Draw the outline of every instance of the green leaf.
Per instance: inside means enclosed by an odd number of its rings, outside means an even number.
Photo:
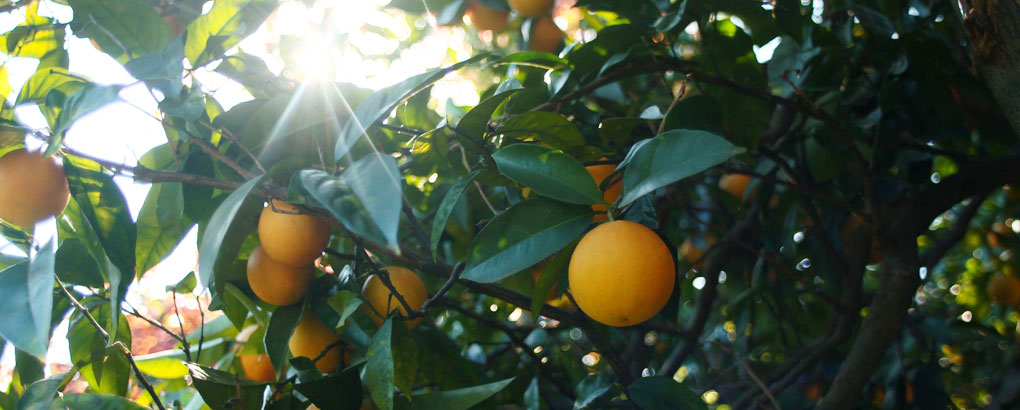
[[[184,218],[183,189],[181,183],[160,183],[152,185],[138,214],[137,221],[137,236],[135,248],[135,255],[138,272],[143,274],[155,266],[171,253],[186,235],[193,225],[189,218]]]
[[[224,287],[224,298],[233,298],[246,309],[246,311],[251,313],[253,317],[260,326],[264,326],[268,325],[268,319],[266,312],[259,310],[256,303],[232,283],[227,283]],[[236,328],[240,329],[244,327],[244,320],[247,316],[246,312],[241,318],[229,318]]]
[[[361,382],[357,369],[348,369],[341,372],[336,372],[324,378],[308,382],[294,384],[295,389],[310,400],[317,407],[322,410],[357,410],[361,408],[363,397]]]
[[[181,80],[183,69],[184,47],[183,39],[179,37],[168,42],[165,49],[160,52],[136,58],[124,64],[124,68],[135,78],[162,92],[165,97],[170,100],[176,100],[180,98],[182,84]]]
[[[44,367],[46,363],[40,360],[34,356],[20,349],[15,348],[14,360],[18,381],[23,386],[28,385],[44,378]]]
[[[74,18],[71,22],[71,28],[77,37],[94,39],[106,53],[122,62],[130,58],[161,52],[172,37],[169,28],[155,8],[145,0],[120,0],[113,2],[102,0],[67,0],[74,13]]]
[[[57,392],[64,383],[68,376],[68,372],[52,375],[51,377],[35,382],[28,386],[17,402],[17,410],[50,410],[56,407],[54,402]]]
[[[357,294],[346,290],[342,290],[329,297],[327,302],[339,315],[339,320],[336,325],[336,329],[340,329],[346,325],[346,320],[360,307],[363,302]]]
[[[482,385],[453,390],[431,392],[413,395],[410,402],[398,402],[396,410],[467,410],[502,390],[515,379],[509,378],[504,380]]]
[[[53,138],[46,150],[45,155],[51,155],[57,151],[66,132],[73,122],[81,117],[94,111],[118,99],[118,93],[123,86],[117,85],[104,86],[98,85],[93,85],[78,92],[66,100],[53,125]]]
[[[278,307],[270,317],[266,332],[264,338],[265,350],[274,369],[283,369],[286,362],[286,358],[288,354],[288,342],[296,327],[300,321],[303,314],[315,314],[310,311],[305,311],[305,303]]]
[[[365,133],[367,128],[375,124],[387,116],[400,104],[421,91],[426,89],[449,73],[488,57],[488,54],[482,54],[448,67],[435,70],[412,77],[392,86],[378,90],[359,105],[354,113],[354,118],[347,122],[338,136],[335,148],[334,160],[338,162]]]
[[[494,112],[510,97],[520,91],[520,83],[516,83],[517,88],[501,92],[486,99],[470,110],[457,124],[456,128],[459,133],[469,138],[479,141],[482,139]]]
[[[585,139],[575,124],[559,114],[542,111],[535,111],[513,117],[500,124],[496,132],[505,136],[524,140],[535,139],[555,148],[566,151],[585,145]]]
[[[14,265],[0,272],[0,311],[5,312],[0,317],[0,336],[13,343],[18,348],[39,358],[44,360],[48,346],[53,302],[54,272],[54,262],[53,241],[45,243],[39,251],[34,252],[30,261]]]
[[[433,222],[431,233],[431,253],[436,256],[439,243],[448,221],[457,203],[472,180],[479,174],[480,170],[477,170],[458,178],[447,191],[439,206],[437,207]]]
[[[388,318],[378,329],[372,339],[366,355],[367,364],[364,373],[364,380],[375,404],[382,410],[392,410],[394,405],[393,395],[394,391],[394,361],[391,346],[392,318]]]
[[[527,410],[540,410],[541,405],[539,388],[540,390],[539,379],[536,375],[529,384],[524,394],[523,400]]]
[[[127,398],[109,394],[66,394],[62,396],[63,405],[69,410],[147,410],[148,408],[142,406]]]
[[[433,327],[425,326],[419,326],[412,330],[418,343],[418,354],[420,362],[429,364],[420,368],[420,372],[424,378],[435,384],[441,389],[453,389],[475,385],[481,382],[478,371],[474,364],[465,358],[457,344],[445,333]]]
[[[13,57],[42,58],[54,50],[64,49],[64,36],[65,26],[61,24],[51,24],[47,21],[45,25],[21,25],[0,36],[0,45],[4,46],[4,53]]]
[[[167,380],[179,379],[189,374],[188,369],[183,360],[183,352],[178,349],[174,349],[145,355],[135,356],[134,359],[140,371],[152,377]]]
[[[407,395],[411,395],[413,386],[419,370],[419,361],[418,350],[414,339],[411,333],[406,326],[397,326],[392,328],[392,352],[394,367],[394,383],[395,387]]]
[[[576,400],[575,398],[574,409],[582,409],[586,408],[599,398],[606,394],[612,386],[612,382],[606,374],[602,373],[588,374],[575,388]]]
[[[622,207],[657,189],[698,173],[725,161],[744,150],[731,144],[721,137],[708,132],[691,130],[672,130],[664,133],[643,143],[635,144],[625,161],[626,166],[621,197],[617,206]]]
[[[55,270],[58,278],[68,284],[82,285],[100,289],[104,288],[104,280],[101,272],[94,258],[79,238],[72,237],[63,240],[55,255]]]
[[[582,164],[559,150],[534,144],[513,144],[491,154],[500,172],[509,178],[531,188],[536,192],[550,198],[573,204],[589,205],[604,202],[603,195],[591,175]]]
[[[386,245],[395,250],[398,249],[397,233],[402,202],[402,180],[394,158],[380,153],[371,153],[344,170],[338,178],[325,172],[316,170],[303,170],[297,176],[300,185],[318,204],[327,210],[349,230],[374,242]]]
[[[257,30],[265,19],[276,9],[278,2],[274,0],[216,0],[209,12],[199,17],[190,23],[187,28],[187,40],[185,46],[185,55],[195,68],[223,55],[227,51],[239,43],[243,38]]]
[[[250,203],[249,194],[259,183],[263,177],[259,176],[243,184],[223,201],[213,214],[209,221],[199,242],[199,256],[198,273],[203,287],[208,287],[216,273],[222,271],[233,262],[237,252],[241,245],[243,237],[249,233],[243,229],[243,224],[235,222],[236,217],[246,203]]]
[[[664,376],[642,377],[634,382],[627,388],[627,394],[642,410],[708,410],[707,406],[699,395],[684,385]]]
[[[122,395],[126,394],[131,370],[130,366],[119,349],[105,350],[108,344],[103,336],[99,334],[88,319],[80,312],[76,310],[72,313],[67,335],[70,360],[79,367],[82,376],[97,392]],[[110,305],[91,298],[85,302],[90,314],[106,330],[117,328],[130,329],[126,317],[118,311],[111,314]],[[116,333],[113,340],[118,341],[130,348],[132,340],[130,332],[122,331]],[[118,322],[116,325],[112,324],[114,316]]]
[[[592,221],[593,211],[588,207],[569,205],[546,198],[540,197],[519,202],[492,219],[475,238],[471,246],[464,278],[484,283],[495,282],[531,266],[564,247],[582,233]]]
[[[570,258],[578,242],[574,241],[558,253],[552,261],[545,265],[534,288],[532,295],[531,312],[536,313],[532,316],[537,321],[541,310],[551,289],[557,283],[567,274]]]
[[[187,363],[194,385],[207,405],[213,410],[235,410],[239,408],[250,409],[258,409],[262,408],[265,384],[255,383],[237,375],[192,363]],[[240,399],[241,403],[235,403]]]

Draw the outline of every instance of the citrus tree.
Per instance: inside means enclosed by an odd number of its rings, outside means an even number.
[[[387,64],[441,30],[460,30],[470,56],[450,52],[446,64],[376,91],[302,74],[299,40],[280,37],[274,50],[282,68],[236,46],[274,16],[276,0],[0,0],[8,16],[24,16],[0,46],[9,59],[37,59],[36,73],[17,81],[0,65],[0,89],[6,96],[0,115],[0,217],[7,242],[0,272],[0,333],[16,366],[0,408],[358,409],[585,408],[687,409],[1010,408],[1017,406],[1020,282],[1016,254],[1020,221],[1018,134],[1020,130],[1020,9],[1016,2],[909,0],[744,1],[581,0],[569,5],[546,0],[393,0],[385,10],[407,20],[408,33],[396,33],[367,23],[360,29],[400,43],[395,52],[365,57]],[[166,141],[129,164],[78,152],[63,141],[77,120],[121,98],[126,84],[101,84],[76,73],[64,41],[87,38],[144,86],[154,101]],[[180,327],[124,303],[131,285],[151,273],[197,225],[198,267],[161,299]],[[476,85],[479,102],[466,106],[433,95],[438,83],[451,76]],[[209,72],[240,84],[251,98],[225,108],[210,90]],[[116,177],[152,184],[135,217]],[[46,365],[47,352],[65,322],[70,368]],[[143,331],[158,333],[167,342],[138,354],[131,340]],[[28,128],[19,113],[28,108],[41,114],[48,127]],[[345,2],[306,0],[303,5],[342,14]],[[322,37],[328,49],[345,43],[342,34]],[[66,19],[47,14],[53,7],[72,11]],[[201,302],[188,312],[178,300]],[[99,133],[88,144],[105,144]]]

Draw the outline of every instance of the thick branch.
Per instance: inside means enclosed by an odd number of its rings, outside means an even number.
[[[992,92],[1016,134],[1020,136],[1020,101],[1017,97],[1020,93],[1020,71],[1015,68],[1020,65],[1020,2],[1013,0],[970,0],[971,9],[964,11],[964,22],[970,38],[975,61],[982,76]]]

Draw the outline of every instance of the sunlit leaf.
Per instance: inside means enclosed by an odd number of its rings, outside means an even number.
[[[250,192],[258,185],[263,177],[259,176],[245,183],[228,196],[220,205],[212,215],[199,242],[199,256],[198,273],[203,287],[209,287],[215,274],[221,271],[233,261],[244,237],[248,234],[249,230],[244,229],[245,224],[236,222],[238,213],[246,203],[251,203],[249,196]]]
[[[624,175],[622,192],[618,206],[626,206],[642,196],[662,187],[703,171],[722,162],[743,151],[717,135],[702,131],[686,130],[674,130],[662,134],[641,144],[636,144],[628,156]]]
[[[137,223],[137,239],[135,251],[138,271],[143,274],[158,264],[174,250],[192,227],[192,222],[185,218],[183,212],[183,191],[180,183],[153,184],[138,214]]]
[[[561,151],[535,144],[513,144],[494,152],[492,156],[502,174],[515,181],[531,188],[536,192],[550,198],[573,204],[589,205],[603,202],[603,195],[589,172],[578,162]]]
[[[510,137],[524,140],[535,139],[552,147],[566,151],[585,144],[585,139],[576,125],[559,114],[542,111],[536,111],[513,117],[503,122],[497,127],[496,132]]]
[[[154,7],[144,0],[120,0],[113,2],[102,0],[66,0],[74,12],[74,18],[71,22],[71,27],[77,37],[94,39],[104,51],[120,61],[145,55],[161,52],[172,36],[167,25]]]
[[[66,394],[62,396],[62,404],[69,410],[144,410],[149,408],[142,406],[127,398],[109,394]]]
[[[374,403],[382,410],[393,410],[394,402],[393,395],[395,386],[394,377],[394,364],[391,344],[392,318],[385,321],[376,332],[366,354],[367,363],[364,372],[364,380]]]
[[[540,197],[519,202],[491,220],[487,224],[475,238],[471,246],[467,267],[463,275],[464,278],[480,282],[494,282],[531,266],[564,247],[582,233],[592,220],[593,214],[589,207],[570,205]]]
[[[259,28],[263,21],[276,9],[278,2],[274,0],[216,0],[209,12],[199,17],[190,23],[187,28],[187,41],[185,45],[185,55],[194,67],[200,66],[217,58],[236,45],[242,39]]]

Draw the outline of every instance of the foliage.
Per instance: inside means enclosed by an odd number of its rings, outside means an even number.
[[[1020,205],[1016,131],[974,66],[974,49],[955,1],[863,1],[581,0],[551,10],[568,34],[557,55],[526,49],[531,19],[512,14],[504,32],[478,32],[463,15],[471,6],[510,10],[505,0],[393,0],[385,11],[407,19],[410,35],[371,25],[359,29],[401,43],[396,52],[364,57],[388,64],[441,30],[462,30],[473,55],[378,90],[300,75],[300,40],[283,38],[275,45],[282,70],[236,46],[272,18],[280,4],[272,0],[25,0],[0,2],[0,10],[25,14],[24,22],[3,35],[6,56],[38,60],[37,72],[18,84],[0,64],[4,152],[29,142],[62,159],[73,199],[48,240],[49,221],[26,231],[4,224],[1,232],[14,249],[0,258],[0,333],[17,361],[12,383],[0,397],[0,408],[105,408],[320,409],[627,408],[1006,408],[1018,405],[1020,307],[994,304],[984,291],[993,274],[1019,275]],[[604,218],[633,220],[653,228],[672,249],[680,274],[669,304],[648,322],[625,328],[602,327],[573,306],[566,280],[570,255],[579,237]],[[167,140],[130,166],[69,149],[63,138],[79,119],[121,98],[127,84],[102,84],[71,72],[70,39],[87,39],[149,89]],[[278,308],[258,300],[244,277],[245,260],[257,243],[256,213],[269,198],[287,200],[331,221],[333,236],[302,303]],[[197,226],[200,258],[195,272],[167,291],[173,302],[202,298],[200,326],[166,326],[123,303],[131,285],[146,276]],[[366,278],[385,265],[402,265],[421,273],[432,296],[420,310],[375,325],[359,294]],[[291,358],[286,343],[302,315],[314,315],[340,336],[347,359],[337,371],[323,375],[307,357]],[[47,376],[41,369],[56,326],[68,318],[71,369]],[[215,72],[241,85],[253,98],[224,109],[201,74]],[[243,379],[238,353],[268,354],[280,378],[268,383]],[[475,84],[479,102],[462,107],[433,93],[450,76]],[[134,218],[115,176],[153,184]],[[140,353],[131,346],[139,327],[157,329],[173,347]],[[719,238],[699,260],[684,260],[676,251],[686,238]],[[741,199],[717,186],[726,173],[752,176]],[[28,131],[14,111],[36,107],[49,128]],[[598,184],[584,166],[613,163],[617,171]],[[622,183],[620,199],[607,205],[602,192]],[[344,2],[304,0],[341,14]],[[47,8],[70,9],[70,21],[45,16]],[[872,239],[885,259],[868,266]],[[865,229],[842,229],[851,217],[862,218]],[[409,330],[402,321],[420,317],[424,324]],[[89,135],[89,144],[104,144],[104,135]]]

